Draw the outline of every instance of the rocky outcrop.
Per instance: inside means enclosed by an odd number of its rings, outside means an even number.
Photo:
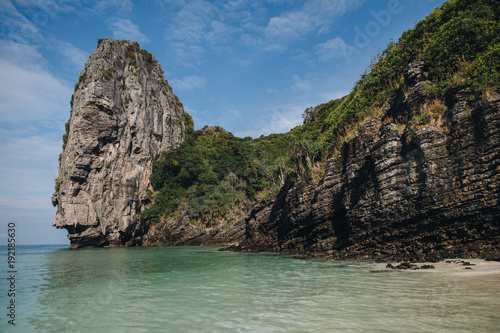
[[[228,228],[214,227],[207,227],[201,224],[193,225],[189,223],[189,217],[186,212],[182,217],[172,221],[157,224],[151,227],[143,238],[143,246],[172,246],[183,245],[196,246],[200,245],[207,246],[233,246],[237,245],[244,240],[245,232],[245,225],[243,220],[238,220]]]
[[[410,64],[404,77],[405,85],[385,102],[381,114],[360,126],[354,138],[344,143],[337,157],[329,159],[322,179],[318,185],[308,181],[288,182],[275,197],[254,204],[244,219],[225,230],[191,225],[187,215],[167,223],[161,223],[150,229],[144,240],[145,245],[232,245],[226,249],[242,251],[295,253],[337,259],[375,259],[391,261],[434,261],[448,257],[477,257],[494,259],[500,256],[500,97],[471,101],[459,87],[450,88],[446,101],[436,101],[427,96],[425,86],[430,84],[423,63],[415,62]]]
[[[255,204],[244,221],[245,239],[229,249],[244,251],[268,251],[303,254],[339,259],[374,259],[400,261],[432,261],[448,257],[499,258],[500,251],[500,98],[482,99],[470,102],[459,88],[451,88],[444,106],[448,109],[441,118],[426,120],[421,114],[426,95],[422,85],[426,80],[422,67],[422,63],[411,65],[406,76],[408,91],[399,91],[383,106],[383,114],[368,121],[359,128],[356,136],[344,144],[338,156],[329,160],[324,177],[317,187],[306,181],[286,184],[276,198]]]
[[[144,228],[139,213],[149,202],[147,191],[150,187],[149,177],[152,170],[152,162],[162,151],[178,147],[183,140],[185,127],[183,107],[165,79],[161,67],[150,53],[142,49],[135,42],[102,39],[81,73],[72,98],[72,107],[70,119],[67,125],[63,152],[60,157],[59,175],[52,201],[57,210],[54,226],[68,230],[71,247],[90,246],[112,246],[141,244]]]

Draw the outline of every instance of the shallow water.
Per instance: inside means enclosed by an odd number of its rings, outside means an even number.
[[[500,269],[481,270],[479,266],[467,271],[462,267],[440,267],[436,270],[414,271],[396,271],[385,269],[385,265],[368,262],[335,262],[298,259],[292,256],[222,252],[213,247],[117,248],[72,250],[47,246],[35,247],[18,247],[17,260],[16,327],[7,323],[7,280],[3,276],[0,283],[1,303],[5,313],[1,315],[0,332],[252,332],[500,332]],[[6,266],[5,252],[2,248],[1,264]]]

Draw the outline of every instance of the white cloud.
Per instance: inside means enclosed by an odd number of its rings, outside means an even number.
[[[183,11],[178,13],[171,25],[168,27],[166,38],[170,40],[177,40],[185,42],[198,42],[205,36],[207,24],[204,18],[187,11]]]
[[[96,3],[96,4],[93,9],[95,11],[101,13],[107,11],[111,11],[111,10],[116,12],[120,15],[125,15],[129,13],[133,10],[134,5],[133,4],[130,0],[101,0]]]
[[[262,135],[268,135],[274,133],[284,133],[297,126],[301,125],[303,121],[302,116],[303,111],[305,110],[307,106],[300,106],[295,105],[291,106],[282,106],[272,107],[266,112],[267,116],[257,123],[255,124],[254,128],[235,132],[234,134],[239,137],[244,137],[248,136],[256,138]]]
[[[306,92],[311,90],[312,88],[311,83],[307,80],[302,80],[298,75],[294,75],[292,78],[292,85],[291,87],[294,92]]]
[[[0,83],[0,113],[2,114],[1,123],[8,124],[18,124],[23,123],[24,125],[43,122],[45,124],[60,121],[61,117],[60,110],[69,109],[69,102],[72,90],[44,68],[45,60],[37,51],[35,47],[11,42],[1,42],[0,47],[0,71],[2,79]]]
[[[218,21],[212,21],[210,25],[211,31],[207,34],[206,38],[211,44],[226,43],[230,42],[237,33],[241,32],[241,29],[230,26]]]
[[[265,89],[268,94],[272,94],[275,95],[279,94],[279,90],[278,89],[266,87]]]
[[[171,80],[171,84],[174,90],[182,91],[187,92],[191,92],[191,91],[205,88],[206,86],[207,81],[205,77],[199,76],[187,76],[180,80],[176,80],[176,79]]]
[[[136,41],[140,43],[145,43],[149,41],[146,35],[140,32],[139,27],[134,24],[129,20],[120,18],[116,18],[109,24],[109,28],[113,34],[113,38],[118,39],[125,39],[133,41]]]
[[[367,0],[312,0],[306,2],[302,10],[309,14],[310,18],[314,25],[319,31],[321,33],[327,32],[336,19],[342,16],[348,11],[356,8]]]
[[[0,61],[0,73],[2,73],[2,79],[0,82],[0,111],[3,123],[21,123],[41,121],[49,121],[53,120],[59,110],[64,107],[69,108],[69,101],[71,94],[71,90],[63,85],[49,73],[45,71],[33,71],[27,70],[1,58]]]
[[[1,191],[5,191],[9,194],[0,194],[0,207],[14,209],[38,209],[42,210],[51,208],[51,195],[54,191],[54,178],[46,175],[47,172],[39,172],[35,173],[25,170],[21,170],[13,171],[14,173],[9,173],[9,177],[0,176],[0,179],[8,178],[9,181],[12,177],[12,186],[3,187]],[[30,186],[18,194],[18,192],[21,186]],[[3,172],[13,172],[10,170],[0,169]],[[22,183],[13,183],[18,180],[22,180]],[[30,183],[29,181],[33,181],[35,183]]]
[[[184,43],[178,42],[171,42],[169,48],[174,55],[173,59],[176,59],[183,64],[189,67],[196,68],[196,65],[200,65],[201,62],[203,62],[203,58],[207,51],[203,47],[196,45],[188,45]]]
[[[239,39],[242,44],[247,46],[250,47],[262,47],[264,44],[263,40],[259,38],[254,37],[249,34],[245,33],[244,33],[240,35]]]
[[[18,42],[25,43],[29,41],[35,42],[39,42],[43,40],[43,38],[39,30],[39,26],[43,26],[45,21],[41,19],[48,19],[48,16],[39,10],[33,10],[38,8],[36,7],[31,8],[32,12],[37,18],[38,26],[33,23],[29,18],[19,12],[15,6],[13,5],[11,1],[0,1],[0,30],[6,35],[8,39]],[[23,3],[20,4],[16,3],[16,5],[23,7],[30,6],[35,4]]]
[[[201,1],[192,1],[181,5],[181,10],[175,14],[166,32],[166,39],[181,41],[185,43],[196,43],[204,40],[210,31],[210,25],[216,15],[217,10],[212,4],[206,1]]]
[[[293,107],[283,108],[279,107],[274,109],[271,114],[271,118],[262,130],[262,134],[267,135],[273,133],[282,133],[286,132],[295,127],[302,124],[302,114],[305,108],[306,107],[292,106]]]
[[[184,110],[192,116],[195,117],[198,113],[199,112],[195,109],[194,109],[187,105],[184,105]]]
[[[5,43],[0,45],[0,72],[2,76],[0,83],[0,114],[2,114],[1,124],[3,128],[0,137],[0,166],[4,171],[0,172],[5,177],[17,169],[22,170],[49,170],[53,173],[57,173],[57,157],[61,150],[61,140],[59,136],[63,129],[63,125],[69,116],[69,102],[72,90],[56,78],[48,71],[40,67],[38,63],[43,63],[43,59],[34,47],[14,45],[13,50],[19,49],[26,51],[25,56],[20,52],[17,58],[6,60],[5,56],[13,54]],[[2,188],[10,181],[6,178],[0,182]],[[59,134],[43,132],[46,128]],[[20,184],[22,179],[18,179]]]
[[[55,212],[49,199],[54,191],[54,180],[57,176],[58,166],[58,156],[62,149],[61,135],[64,130],[64,123],[69,115],[69,102],[72,90],[69,84],[59,79],[47,69],[47,62],[34,46],[0,40],[0,112],[2,116],[0,122],[0,197],[0,224],[10,219],[18,221],[20,238],[19,243],[28,243],[61,242],[65,234],[56,232],[50,225]],[[78,59],[78,49],[63,45],[67,50],[66,55],[72,60]]]
[[[175,42],[190,46],[196,46],[205,49],[216,47],[220,49],[221,45],[232,47],[231,43],[237,40],[241,45],[262,51],[282,53],[287,50],[289,44],[314,32],[321,33],[327,32],[338,17],[364,0],[309,0],[296,4],[291,1],[276,1],[270,4],[269,1],[233,1],[221,3],[198,0],[189,1],[168,1],[174,10],[169,15],[170,23],[165,32],[165,39],[171,44]],[[269,17],[270,7],[285,5],[289,8],[297,8],[277,16]]]
[[[59,50],[74,67],[79,71],[83,68],[89,57],[88,53],[76,47],[70,43],[64,42],[59,43]]]
[[[41,168],[46,170],[50,170],[56,174],[58,169],[57,158],[62,151],[62,142],[61,138],[55,138],[54,135],[50,136],[46,136],[36,135],[26,136],[22,132],[17,134],[12,131],[1,138],[0,153],[1,158],[0,163],[0,167],[12,170],[23,168],[37,170]],[[1,184],[6,184],[2,180]]]
[[[4,59],[4,60],[19,66],[27,70],[34,70],[39,71],[47,66],[47,62],[40,54],[35,46],[27,45],[28,44],[17,43],[12,41],[0,40],[0,59]]]
[[[334,38],[329,40],[324,43],[318,45],[316,48],[319,59],[323,61],[328,61],[334,59],[341,58],[347,55],[347,46],[343,39],[339,37]]]
[[[365,0],[311,0],[305,2],[303,6],[294,11],[286,12],[279,16],[273,17],[270,19],[265,29],[265,33],[268,38],[285,42],[303,37],[312,32],[316,31],[320,33],[324,33],[328,31],[337,18],[341,16],[348,10],[356,7]]]
[[[293,12],[291,13],[286,13],[279,17],[275,17],[271,18],[266,28],[266,37],[274,39],[274,38],[283,39],[292,39],[303,36],[311,31],[313,27],[310,20],[310,16],[303,12]]]
[[[351,92],[347,91],[333,91],[331,92],[324,93],[321,95],[321,99],[325,101],[329,101],[333,100],[338,99],[347,95]]]

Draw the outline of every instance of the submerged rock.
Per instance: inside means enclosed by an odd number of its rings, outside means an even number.
[[[423,265],[419,268],[424,269],[435,269],[435,266],[433,265]]]

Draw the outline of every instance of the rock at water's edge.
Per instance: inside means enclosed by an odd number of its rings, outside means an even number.
[[[72,98],[72,108],[67,130],[65,146],[60,158],[59,174],[52,202],[57,209],[54,226],[67,229],[71,247],[94,246],[113,246],[141,244],[144,227],[138,214],[149,202],[147,191],[150,186],[149,177],[152,171],[152,162],[162,151],[178,147],[183,140],[185,127],[183,107],[165,79],[161,67],[151,54],[143,50],[134,42],[103,39],[99,43],[81,73]]]

